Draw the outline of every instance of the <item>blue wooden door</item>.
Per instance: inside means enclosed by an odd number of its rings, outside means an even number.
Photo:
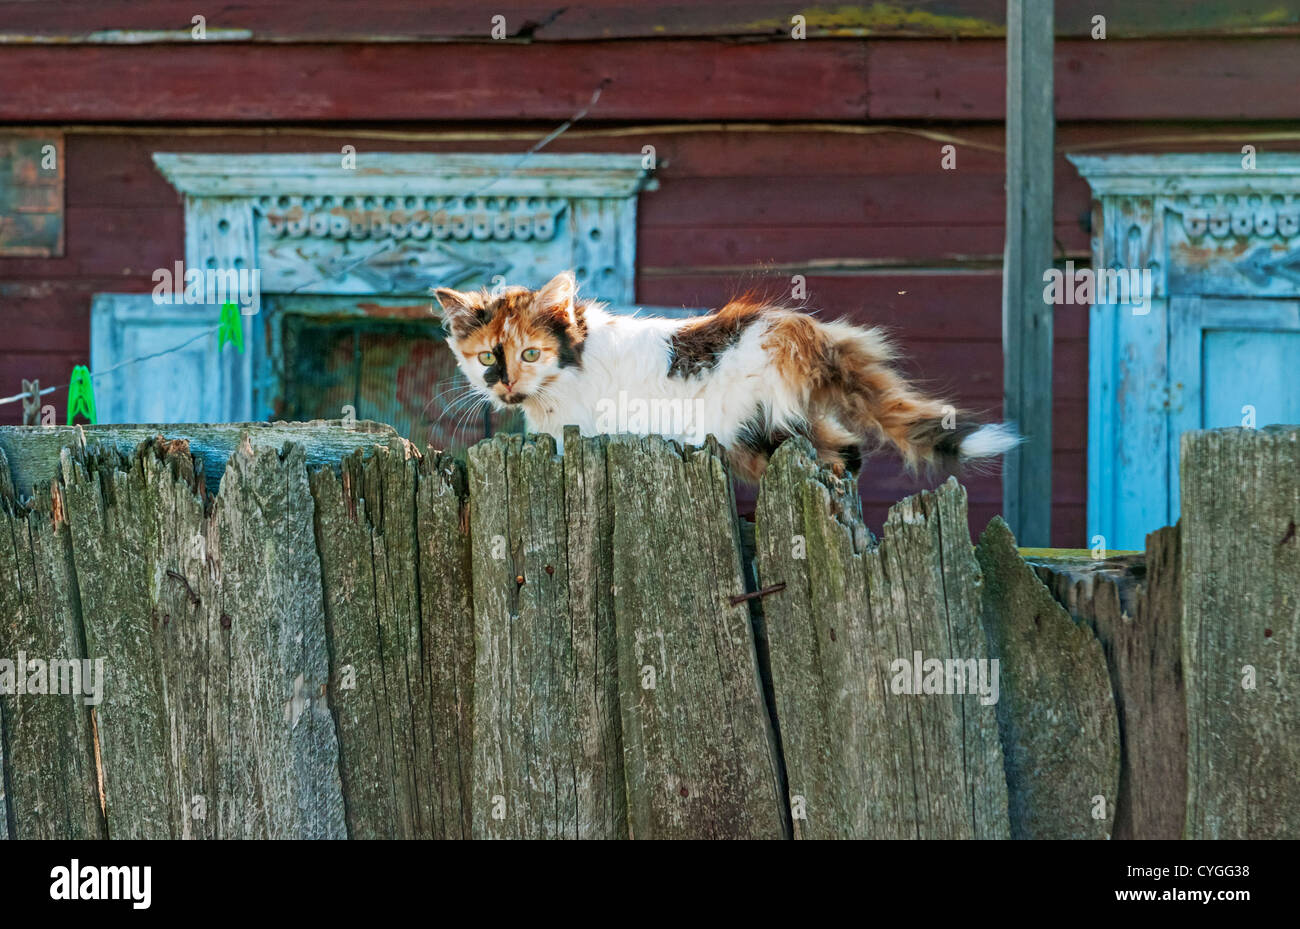
[[[1179,488],[1178,437],[1188,430],[1250,425],[1257,428],[1276,423],[1300,423],[1300,301],[1276,299],[1236,299],[1197,297],[1173,297],[1170,302],[1170,378],[1172,386],[1170,462],[1171,495],[1176,515]]]

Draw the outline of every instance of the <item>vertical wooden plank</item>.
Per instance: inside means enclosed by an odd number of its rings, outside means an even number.
[[[7,502],[0,504],[0,659],[15,663],[5,687],[16,691],[0,697],[7,782],[7,815],[13,839],[104,838],[105,832],[96,775],[92,713],[81,694],[17,693],[17,678],[29,672],[18,663],[86,658],[81,631],[80,605],[61,485],[57,481],[37,487],[33,508],[15,512]]]
[[[469,467],[475,645],[472,829],[475,837],[526,837],[613,838],[621,833],[619,785],[603,775],[617,740],[617,711],[607,704],[607,694],[591,686],[594,656],[601,655],[610,634],[592,624],[608,613],[576,610],[570,560],[591,557],[569,542],[566,506],[566,460],[557,456],[553,438],[510,435],[477,444],[469,452]]]
[[[346,836],[334,723],[327,703],[328,661],[324,630],[320,564],[312,531],[314,508],[308,484],[303,446],[287,442],[282,453],[270,448],[254,448],[246,439],[230,458],[213,511],[217,545],[210,563],[215,570],[209,617],[217,641],[213,646],[217,666],[210,671],[214,682],[228,682],[227,713],[215,740],[217,770],[222,790],[218,837],[341,838]]]
[[[1188,721],[1188,775],[1185,838],[1289,838],[1300,833],[1300,706],[1294,698],[1300,655],[1300,426],[1272,426],[1257,430],[1237,428],[1186,433],[1182,439],[1181,488],[1182,534],[1182,635]]]
[[[415,459],[412,447],[397,439],[366,454],[360,449],[342,463],[340,478],[328,467],[311,475],[325,598],[325,617],[331,657],[330,703],[338,723],[341,779],[346,800],[348,832],[350,838],[467,838],[469,813],[461,794],[468,775],[468,721],[461,722],[472,673],[468,541],[460,526],[463,479],[454,461],[430,450],[426,459]]]
[[[891,508],[884,527],[879,558],[868,561],[868,579],[875,615],[892,617],[896,636],[895,657],[920,654],[927,658],[953,659],[965,665],[966,694],[954,693],[934,703],[922,702],[920,713],[908,701],[907,730],[914,758],[918,838],[948,837],[1003,838],[1007,836],[1007,799],[997,736],[996,710],[971,685],[976,675],[990,686],[989,701],[1000,673],[990,662],[997,657],[987,646],[979,622],[979,573],[970,548],[965,490],[952,477],[937,491],[906,498]],[[978,665],[989,659],[987,674]]]
[[[331,651],[330,705],[337,720],[340,745],[340,775],[346,799],[348,833],[351,838],[429,838],[434,834],[426,805],[434,797],[432,731],[428,718],[420,624],[415,501],[417,462],[399,440],[389,447],[375,447],[369,457],[360,449],[341,463],[341,480],[329,467],[312,474],[311,483],[316,510],[316,539],[321,558],[326,630]]]
[[[596,721],[583,729],[583,756],[591,767],[592,814],[597,825],[592,833],[626,838],[628,834],[626,787],[622,741],[617,646],[614,609],[613,508],[608,470],[607,447],[605,438],[581,438],[575,426],[565,429],[564,446],[565,509],[568,540],[569,607],[585,631],[574,639],[576,690],[581,716]]]
[[[207,541],[201,480],[186,443],[144,442],[128,457],[109,445],[65,450],[63,475],[82,600],[86,641],[91,655],[104,656],[112,684],[96,712],[108,833],[110,838],[189,838],[214,836],[215,818],[207,814],[217,795],[210,743],[212,706],[208,684],[210,632],[203,601]]]
[[[990,655],[1001,660],[1001,696],[997,711],[1005,761],[1012,839],[1109,838],[1112,834],[1119,789],[1120,753],[1118,718],[1102,646],[1090,628],[1076,623],[1018,554],[1013,536],[1004,521],[996,516],[982,535],[976,553],[984,578],[983,611]]]
[[[733,491],[716,448],[681,451],[658,437],[613,436],[608,443],[610,494],[613,504],[613,586],[628,801],[628,831],[632,838],[783,838],[788,832],[774,738],[760,686],[754,636],[746,605],[729,605],[728,597],[745,592]]]
[[[471,545],[468,522],[467,476],[463,463],[430,448],[420,463],[416,503],[419,550],[421,628],[424,648],[424,684],[429,706],[429,724],[432,734],[433,795],[429,801],[432,833],[435,837],[469,839],[472,833],[473,696],[475,667]]]
[[[876,543],[864,527],[855,486],[818,467],[807,444],[796,440],[777,450],[762,480],[756,522],[757,581],[762,587],[784,582],[787,589],[764,599],[773,683],[797,838],[995,838],[1008,836],[1007,801],[995,707],[980,700],[976,680],[946,693],[912,693],[898,686],[898,661],[933,660],[987,661],[979,607],[979,572],[970,549],[963,490],[952,480],[935,493],[906,499],[890,511],[883,541]],[[986,665],[986,682],[991,683],[992,665]]]
[[[1145,554],[1117,556],[1102,562],[1076,557],[1027,558],[1033,570],[1078,623],[1087,623],[1095,632],[1105,654],[1120,724],[1120,773],[1113,839],[1178,839],[1184,824],[1187,770],[1187,725],[1181,641],[1181,548],[1179,527],[1171,525],[1148,535]]]
[[[1026,546],[1050,546],[1052,431],[1053,306],[1043,299],[1043,273],[1052,267],[1054,134],[1053,89],[1053,4],[1022,0],[1007,0],[1007,236],[1003,287],[1004,417],[1018,424],[1027,441],[1005,455],[1003,472],[1004,510],[1013,532]]]
[[[774,694],[789,790],[794,838],[904,838],[916,834],[905,797],[911,785],[902,768],[909,760],[903,741],[890,738],[901,725],[902,705],[890,699],[875,663],[893,650],[885,646],[883,629],[871,621],[865,570],[860,554],[874,543],[854,508],[858,504],[849,483],[831,480],[820,471],[809,450],[788,442],[772,459],[760,485],[755,528],[756,582],[760,588],[784,582],[785,590],[764,599],[763,607]]]

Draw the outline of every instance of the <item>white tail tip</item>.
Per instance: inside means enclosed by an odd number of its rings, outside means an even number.
[[[1012,425],[1005,423],[983,425],[962,439],[959,446],[959,457],[962,461],[989,458],[999,456],[1019,445],[1024,440]]]

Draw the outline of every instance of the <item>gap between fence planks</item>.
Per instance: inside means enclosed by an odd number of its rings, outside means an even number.
[[[472,448],[467,462],[412,446],[388,431],[343,435],[340,424],[129,428],[88,449],[79,430],[0,428],[0,657],[108,658],[104,701],[92,709],[76,696],[0,696],[1,833],[13,836],[598,837],[1166,836],[1184,809],[1177,754],[1180,694],[1168,613],[1181,610],[1192,730],[1188,834],[1295,835],[1295,792],[1262,776],[1295,759],[1293,710],[1268,695],[1287,683],[1295,605],[1296,431],[1199,437],[1184,478],[1184,529],[1154,535],[1142,584],[1102,576],[1084,590],[1077,568],[1026,564],[997,520],[974,551],[968,543],[964,493],[954,481],[895,506],[879,543],[863,527],[855,488],[816,466],[802,442],[781,448],[760,489],[752,571],[729,480],[716,447],[682,450],[658,438],[567,436],[562,457],[550,438],[502,436]],[[921,657],[1002,663],[997,707],[970,693],[897,694],[892,662]],[[1199,468],[1245,490],[1233,513],[1261,529],[1252,539],[1194,544],[1228,505],[1196,489]],[[1201,614],[1254,656],[1259,689],[1238,695],[1240,661],[1220,655]],[[1205,596],[1227,562],[1256,599],[1248,613]],[[135,440],[177,428],[202,444]],[[1242,728],[1231,753],[1220,748],[1227,721]],[[1269,475],[1268,491],[1232,475]],[[24,464],[12,470],[4,451],[15,447]],[[786,584],[760,600],[734,597]],[[1262,794],[1272,809],[1248,812]]]

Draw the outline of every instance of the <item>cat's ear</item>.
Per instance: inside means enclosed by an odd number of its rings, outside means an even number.
[[[536,292],[535,309],[541,313],[560,315],[567,319],[573,319],[573,305],[577,287],[576,280],[572,271],[567,270],[558,274]]]
[[[476,320],[481,306],[478,294],[461,292],[450,288],[439,288],[434,291],[434,297],[442,308],[447,327],[458,334],[471,327],[471,323]]]

